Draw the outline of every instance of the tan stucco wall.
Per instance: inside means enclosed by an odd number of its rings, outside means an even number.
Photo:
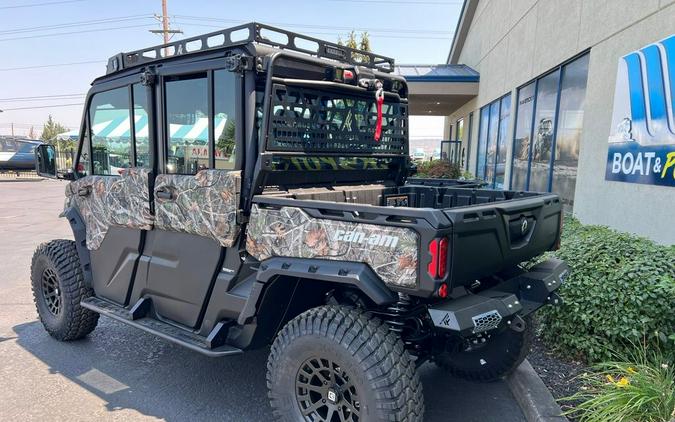
[[[575,213],[583,222],[606,225],[647,236],[663,243],[675,243],[675,188],[604,181],[614,89],[618,60],[622,55],[675,33],[675,0],[480,0],[458,62],[476,69],[480,74],[479,94],[476,98],[448,117],[446,126],[473,111],[474,117],[470,163],[470,171],[475,172],[476,148],[480,107],[508,93],[512,93],[512,109],[509,127],[506,179],[509,180],[516,88],[580,53],[590,48],[588,84],[575,199]]]

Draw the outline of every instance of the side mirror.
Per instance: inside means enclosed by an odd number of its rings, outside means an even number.
[[[39,176],[50,178],[57,178],[56,157],[55,150],[52,145],[42,144],[35,147],[35,153],[36,171]]]

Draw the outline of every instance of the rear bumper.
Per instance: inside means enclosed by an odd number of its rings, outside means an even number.
[[[514,320],[527,315],[547,304],[559,305],[563,301],[555,292],[562,284],[569,274],[569,268],[565,262],[555,259],[550,259],[535,266],[529,271],[516,276],[503,282],[492,288],[456,299],[434,305],[429,308],[429,314],[436,328],[453,332],[463,336],[470,336],[495,329],[505,325],[509,325]]]

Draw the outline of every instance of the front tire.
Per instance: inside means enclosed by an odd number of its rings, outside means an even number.
[[[370,317],[360,310],[338,306],[324,306],[307,311],[289,322],[278,334],[272,346],[267,366],[267,384],[272,407],[276,418],[285,422],[312,421],[341,422],[346,421],[421,421],[423,417],[423,404],[422,387],[417,374],[415,365],[398,337],[389,331],[386,325],[377,318]]]
[[[34,300],[39,317],[46,331],[53,337],[61,341],[68,341],[82,338],[94,330],[98,321],[99,314],[84,308],[80,304],[81,300],[93,295],[93,290],[85,284],[76,248],[75,242],[68,240],[55,240],[40,245],[33,255],[31,271],[31,281]]]
[[[524,325],[520,331],[509,328],[505,328],[498,332],[490,334],[484,345],[479,342],[476,346],[470,341],[458,342],[454,344],[451,351],[444,352],[434,357],[436,364],[454,376],[471,381],[490,382],[504,378],[513,372],[523,361],[529,352],[534,334],[533,324],[530,317],[525,317],[522,321]]]

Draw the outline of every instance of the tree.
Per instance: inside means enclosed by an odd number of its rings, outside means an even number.
[[[43,126],[42,133],[40,139],[49,142],[53,142],[59,134],[67,132],[68,130],[66,127],[57,122],[53,118],[50,114],[47,121]]]
[[[349,34],[345,43],[339,35],[338,37],[338,45],[344,46],[355,49],[359,49],[364,51],[371,52],[371,49],[368,32],[363,31],[360,35],[360,42],[357,38],[356,32],[353,29]],[[359,55],[354,56],[362,61],[367,61],[366,57],[362,57]]]

